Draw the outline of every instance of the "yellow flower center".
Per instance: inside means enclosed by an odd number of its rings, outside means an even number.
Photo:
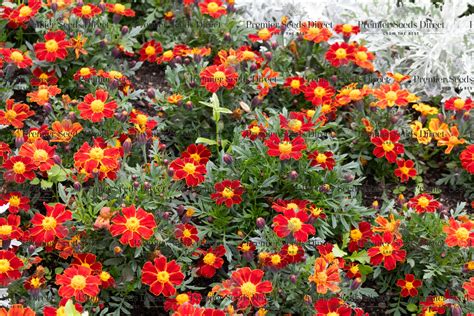
[[[200,155],[196,153],[193,154],[192,155],[191,153],[190,158],[197,162],[199,162],[201,159]]]
[[[19,11],[20,14],[18,14],[22,17],[25,17],[30,16],[31,12],[32,14],[32,9],[28,6],[23,6]]]
[[[7,110],[5,114],[6,119],[9,121],[10,121],[16,118],[17,114],[14,110]]]
[[[396,73],[393,75],[395,80],[398,81],[402,80],[404,76],[405,75],[398,73]]]
[[[13,172],[17,174],[22,174],[26,171],[26,167],[24,163],[20,161],[16,162],[15,162],[13,166]]]
[[[257,32],[258,37],[264,40],[268,39],[269,38],[271,34],[269,30],[266,28],[263,29]]]
[[[474,270],[474,261],[471,261],[467,263],[467,268],[470,270]]]
[[[131,218],[128,218],[125,224],[127,230],[134,232],[136,232],[140,226],[140,222],[138,218],[134,217],[129,217]]]
[[[403,166],[405,167],[401,167],[400,169],[401,173],[405,175],[409,175],[409,171],[411,170],[410,168]]]
[[[178,295],[177,294],[176,298],[175,298],[178,305],[181,305],[189,301],[189,296],[187,294],[183,293]]]
[[[281,262],[281,258],[280,255],[276,254],[271,256],[271,261],[273,265],[277,265]]]
[[[308,29],[308,33],[311,35],[319,35],[321,31],[321,29],[316,27],[311,27]]]
[[[60,306],[57,310],[56,312],[56,316],[66,316],[65,310],[65,306]]]
[[[213,80],[214,78],[215,83],[221,83],[225,81],[226,80],[226,76],[224,72],[220,71],[216,71],[213,75]]]
[[[103,112],[105,105],[101,100],[96,99],[96,100],[93,101],[90,106],[91,110],[95,113],[99,113]]]
[[[383,150],[387,152],[389,152],[393,150],[395,146],[394,143],[388,140],[386,141],[384,141],[384,143],[382,145]]]
[[[210,2],[207,6],[207,10],[211,13],[214,13],[218,11],[219,10],[219,6],[218,4],[214,2]]]
[[[10,57],[14,62],[18,63],[23,61],[24,59],[24,58],[23,54],[17,51],[15,51],[11,53]]]
[[[254,59],[255,55],[253,52],[249,51],[244,51],[242,55],[244,59],[249,60],[250,60]]]
[[[287,209],[298,210],[299,208],[297,204],[295,203],[288,203],[286,207]]]
[[[288,124],[289,128],[293,131],[298,131],[300,130],[302,126],[302,122],[300,120],[296,119],[293,119],[288,122]]]
[[[247,243],[243,243],[241,247],[242,251],[244,252],[248,252],[251,248],[249,244]],[[474,270],[474,267],[473,268]]]
[[[288,154],[292,152],[292,144],[289,142],[285,141],[285,142],[279,144],[279,149],[280,153],[284,154]]]
[[[454,103],[454,107],[458,109],[462,109],[464,107],[465,103],[465,101],[461,99],[459,99],[459,98],[455,100]]]
[[[228,199],[233,197],[234,195],[234,193],[232,189],[227,187],[221,192],[223,193],[221,193],[224,198]]]
[[[156,53],[156,49],[153,46],[149,45],[151,46],[147,46],[145,50],[145,54],[149,56],[151,56],[155,54]]]
[[[348,33],[352,32],[353,28],[352,25],[348,24],[344,24],[342,27],[342,29],[344,33]]]
[[[299,231],[302,227],[302,223],[300,219],[295,217],[292,217],[288,222],[288,228],[291,232],[295,232]]]
[[[358,241],[362,238],[363,234],[362,233],[359,229],[353,229],[352,231],[351,229],[350,236],[352,240],[357,242]]]
[[[39,288],[41,286],[41,282],[40,278],[36,277],[34,277],[30,280],[30,284],[35,288]]]
[[[196,169],[196,166],[194,164],[190,163],[186,163],[183,168],[184,171],[189,174],[194,174]]]
[[[80,70],[81,77],[82,76],[87,76],[91,74],[90,68],[86,67],[82,67]]]
[[[13,229],[14,228],[10,225],[1,225],[0,228],[0,235],[10,235]]]
[[[340,48],[336,50],[335,54],[337,59],[343,59],[347,57],[347,53],[345,49],[341,48]]]
[[[433,303],[435,307],[441,307],[445,305],[445,300],[444,296],[437,296],[433,299]]]
[[[50,216],[46,216],[42,221],[41,227],[42,226],[44,230],[52,230],[56,228],[57,224],[57,222],[55,218]]]
[[[291,88],[295,89],[299,89],[300,87],[300,81],[295,79],[293,80],[292,80],[290,84]]]
[[[42,100],[48,100],[49,96],[49,93],[47,89],[42,88],[38,90],[38,98]]]
[[[170,275],[169,274],[167,271],[159,271],[161,272],[157,273],[157,281],[163,284],[169,282]]]
[[[71,280],[71,287],[76,290],[83,290],[86,286],[86,279],[84,276],[80,275],[75,275]]]
[[[58,44],[55,39],[54,41],[52,38],[52,40],[48,40],[45,44],[45,47],[47,51],[51,53],[56,52],[59,48]]]
[[[288,249],[287,250],[288,255],[295,256],[298,252],[298,246],[294,245],[289,245]]]
[[[407,288],[409,290],[414,288],[413,283],[411,282],[406,282],[405,284],[405,288]]]
[[[306,113],[309,118],[312,118],[316,112],[315,110],[308,110],[307,113]]]
[[[204,256],[203,261],[204,263],[208,265],[213,265],[216,259],[216,256],[212,253],[208,253]]]
[[[356,274],[359,272],[359,268],[358,265],[355,265],[350,268],[351,273]]]
[[[115,79],[119,79],[123,77],[123,74],[117,71],[111,70],[113,71],[109,71],[109,75],[113,78]]]
[[[321,164],[321,163],[325,163],[327,161],[327,157],[326,155],[322,153],[318,153],[317,158],[316,156],[316,161]]]
[[[111,276],[108,272],[104,271],[103,270],[100,274],[100,277],[101,281],[106,282],[111,278]]]
[[[0,259],[0,274],[2,274],[12,270],[9,260],[5,259]]]
[[[183,235],[185,238],[189,238],[192,234],[190,230],[186,229],[183,230]]]
[[[250,128],[250,132],[254,135],[255,135],[259,134],[261,130],[260,127],[256,126],[254,126]]]
[[[395,102],[393,101],[397,100],[397,93],[393,91],[389,91],[385,94],[385,98],[388,100],[386,101]]]
[[[326,92],[325,88],[321,87],[316,87],[313,92],[314,92],[315,95],[319,97],[323,97],[326,93]]]
[[[20,197],[16,196],[12,196],[9,198],[9,202],[10,206],[14,207],[18,207],[20,205],[20,201],[21,203]]]
[[[103,159],[104,157],[104,150],[102,148],[98,147],[95,147],[91,149],[89,155],[91,159],[99,161]]]
[[[384,256],[390,256],[392,254],[393,250],[393,248],[391,244],[383,243],[379,248],[380,253]]]
[[[469,232],[466,228],[462,227],[461,227],[456,230],[455,235],[458,240],[464,241],[468,240],[469,236]]]
[[[427,198],[423,196],[422,197],[418,199],[418,203],[417,204],[422,207],[424,208],[428,206],[430,202],[431,201]]]
[[[92,10],[91,6],[87,5],[83,5],[81,9],[82,16],[83,15],[87,15],[91,14]]]
[[[148,120],[148,117],[146,115],[142,114],[138,114],[136,117],[138,124],[143,126],[144,124],[145,126]]]
[[[340,314],[336,312],[329,312],[329,313],[325,315],[327,316],[339,316]]]
[[[246,283],[242,284],[241,289],[242,295],[246,296],[249,298],[251,298],[256,294],[257,290],[256,286],[253,283],[249,282],[244,282]]]
[[[169,51],[166,51],[163,53],[163,57],[168,58],[172,58],[173,56],[173,52],[171,50],[167,50]]]
[[[35,149],[34,155],[33,157],[34,161],[39,162],[44,162],[48,160],[48,154],[45,150],[41,149],[37,149],[36,151]]]
[[[351,90],[349,93],[349,97],[353,100],[359,98],[361,94],[361,91],[358,89],[354,89],[356,90]]]
[[[322,271],[324,272],[320,272],[316,273],[316,283],[321,284],[321,283],[325,283],[326,282],[328,277],[327,276],[326,272]]]
[[[363,51],[360,51],[356,53],[356,56],[358,60],[363,61],[367,61],[368,57],[367,53]]]
[[[118,3],[114,5],[114,12],[117,13],[123,13],[125,10],[125,6],[121,4]]]

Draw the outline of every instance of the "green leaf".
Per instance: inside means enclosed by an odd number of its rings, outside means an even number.
[[[31,185],[38,185],[40,183],[40,179],[36,177],[37,178],[35,178],[32,180],[30,182]]]
[[[72,300],[70,298],[65,305],[65,311],[64,309],[65,315],[72,316],[81,316],[81,313],[77,311],[74,305]]]
[[[348,259],[352,261],[357,261],[363,264],[368,263],[370,262],[370,258],[367,253],[368,252],[364,250],[359,252],[355,251],[355,252],[351,254],[351,256],[346,259]]]
[[[339,257],[337,258],[344,257],[346,254],[347,256],[347,253],[340,249],[338,245],[336,244],[335,244],[332,251],[335,257]]]
[[[359,270],[362,275],[367,275],[371,273],[372,273],[373,269],[371,266],[361,264],[360,266],[359,264]]]
[[[412,312],[416,312],[418,309],[417,305],[412,303],[408,304],[407,307],[408,311]]]
[[[214,140],[202,137],[198,137],[200,138],[197,138],[195,142],[198,143],[203,143],[209,145],[217,145],[217,142]]]
[[[41,187],[43,190],[51,188],[53,186],[53,182],[52,182],[42,179],[41,182]]]

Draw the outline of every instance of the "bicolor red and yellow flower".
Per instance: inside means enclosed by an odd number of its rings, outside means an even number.
[[[176,294],[176,290],[175,286],[180,285],[184,279],[184,275],[181,271],[180,265],[174,260],[168,262],[166,257],[161,256],[151,261],[147,261],[142,268],[142,283],[150,286],[150,292],[156,296],[162,295],[168,297]]]
[[[119,240],[123,245],[128,245],[131,247],[138,247],[142,244],[142,240],[149,240],[153,235],[156,224],[153,214],[147,212],[141,208],[136,208],[134,204],[130,206],[122,208],[121,214],[116,215],[112,220],[112,224],[110,230],[112,236],[121,236]]]

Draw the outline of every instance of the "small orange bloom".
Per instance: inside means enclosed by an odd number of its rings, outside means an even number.
[[[474,244],[474,223],[470,221],[462,223],[458,222],[452,218],[449,219],[449,225],[444,225],[443,230],[447,235],[445,242],[448,247],[453,247],[457,246],[465,248],[468,247],[472,247]]]
[[[12,99],[8,99],[6,102],[6,106],[5,110],[0,110],[0,124],[5,125],[10,125],[17,128],[22,128],[24,125],[23,121],[30,117],[34,115],[34,111],[30,110],[29,105],[22,103],[17,103]]]
[[[69,143],[73,137],[80,133],[83,129],[80,123],[76,122],[73,124],[71,120],[65,119],[60,122],[58,121],[53,122],[51,126],[50,136],[51,136],[50,142],[62,142]]]
[[[53,86],[49,86],[41,85],[43,86],[39,86],[37,91],[31,92],[26,95],[30,98],[30,102],[34,102],[38,104],[39,105],[45,105],[50,99],[51,98],[61,93],[61,89],[54,85]]]
[[[372,230],[373,232],[382,233],[388,232],[393,234],[397,237],[395,238],[401,239],[402,237],[399,231],[400,221],[401,220],[395,220],[395,218],[393,214],[389,214],[389,219],[387,219],[381,216],[378,216],[375,220],[375,222],[380,226],[373,226]]]
[[[394,83],[392,84],[386,84],[382,85],[379,89],[375,89],[372,94],[379,100],[375,103],[379,108],[384,109],[388,107],[393,107],[394,105],[403,106],[408,104],[407,96],[408,98],[408,91],[400,89],[399,83]]]
[[[303,38],[306,40],[311,41],[315,43],[327,42],[330,37],[332,36],[332,32],[328,29],[324,27],[322,23],[305,22],[301,24],[300,31],[302,34],[303,32]]]
[[[459,132],[457,126],[452,126],[449,130],[445,130],[444,136],[439,139],[438,140],[437,147],[446,146],[448,147],[445,150],[445,154],[450,154],[453,148],[458,145],[463,144],[467,141],[463,138],[459,139]]]
[[[31,158],[33,163],[41,171],[46,171],[50,170],[55,163],[53,159],[54,153],[55,155],[55,150],[56,146],[49,146],[48,142],[42,139],[38,139],[33,143],[24,143],[21,147],[19,151],[19,155],[25,157]]]
[[[314,274],[309,277],[308,280],[315,283],[317,292],[321,294],[326,294],[329,289],[332,293],[336,293],[341,290],[338,285],[341,281],[338,266],[336,262],[329,264],[323,257],[318,257],[315,261]]]

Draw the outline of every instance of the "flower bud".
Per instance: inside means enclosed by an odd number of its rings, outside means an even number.
[[[181,64],[183,62],[183,58],[180,56],[178,56],[174,58],[174,60],[177,64]]]
[[[325,185],[321,185],[319,188],[319,191],[323,193],[328,193],[330,190],[330,185],[328,184],[323,184]]]
[[[167,166],[169,165],[169,160],[168,159],[164,159],[163,162],[164,165]]]
[[[185,108],[188,110],[192,110],[193,106],[193,105],[192,101],[187,101],[185,104]]]
[[[25,140],[23,136],[21,135],[22,136],[15,137],[15,144],[16,148],[20,148],[25,142]]]
[[[226,32],[224,35],[224,40],[230,42],[232,40],[231,35],[229,32]]]
[[[130,138],[127,138],[124,142],[122,146],[125,157],[126,156],[130,154],[132,147],[132,142]]]
[[[266,52],[265,51],[264,55],[267,60],[270,61],[272,60],[272,52],[268,52],[270,51]]]
[[[121,54],[120,49],[118,47],[114,47],[111,52],[113,57],[115,58],[119,58]]]
[[[191,59],[187,57],[184,59],[184,64],[187,65],[189,65],[191,63]]]
[[[121,31],[122,35],[126,35],[129,31],[129,30],[128,26],[124,25],[123,27],[122,25]]]
[[[379,209],[380,206],[378,201],[376,200],[374,200],[372,204],[372,208],[377,209]]]
[[[101,35],[102,31],[102,29],[100,28],[96,28],[94,32],[95,35],[97,36]]]
[[[352,182],[354,179],[354,175],[351,173],[346,174],[344,176],[344,180],[348,183]]]
[[[140,183],[138,181],[134,181],[133,183],[133,187],[136,189],[140,187]]]
[[[462,310],[460,306],[458,305],[460,304],[455,304],[451,305],[451,315],[454,316],[461,316],[462,314]]]
[[[162,218],[166,220],[167,220],[169,219],[171,214],[169,213],[171,212],[166,212],[168,211],[164,212],[163,211]]]
[[[115,246],[113,250],[114,250],[114,254],[116,255],[120,255],[122,252],[122,248],[118,246]]]
[[[233,163],[233,158],[229,153],[228,155],[227,153],[223,155],[223,159],[224,163],[227,163],[225,164],[229,165]]]
[[[265,219],[261,217],[258,217],[256,220],[256,224],[259,229],[261,229],[265,227],[266,223]]]
[[[271,44],[272,49],[275,50],[278,46],[278,42],[277,41],[273,41]]]
[[[58,8],[58,6],[56,2],[53,2],[51,5],[51,10],[54,12],[56,12]]]
[[[147,89],[147,96],[151,99],[155,98],[156,92],[155,94],[155,89],[151,87]]]
[[[166,144],[162,143],[159,145],[159,150],[164,151],[166,148]]]
[[[297,276],[293,274],[291,275],[290,276],[290,281],[291,283],[296,284],[297,280]]]
[[[152,186],[150,182],[146,181],[145,180],[144,185],[145,190],[150,190]]]
[[[352,282],[350,286],[350,289],[354,291],[355,290],[359,288],[362,283],[362,282],[361,278],[355,278]]]
[[[72,122],[76,121],[77,118],[75,112],[71,112],[73,111],[69,112],[68,116],[69,120],[73,121]]]
[[[76,4],[78,5],[76,6],[82,7],[84,5],[83,0],[77,0]]]
[[[46,114],[48,114],[52,112],[52,105],[48,102],[43,105],[43,109]]]
[[[294,180],[293,181],[297,179],[298,178],[298,174],[297,171],[293,170],[291,172],[290,170],[289,176],[288,176],[290,180]]]
[[[113,23],[117,24],[119,23],[121,19],[121,15],[117,14],[114,14],[113,17]]]
[[[438,113],[438,115],[437,116],[441,123],[442,122],[446,119],[445,118],[444,115],[442,113]]]
[[[103,12],[105,12],[106,8],[105,3],[102,1],[101,0],[98,6],[101,10]]]
[[[62,161],[59,155],[55,154],[54,156],[53,154],[53,161],[56,163],[54,164],[58,164],[58,165],[62,163]]]

